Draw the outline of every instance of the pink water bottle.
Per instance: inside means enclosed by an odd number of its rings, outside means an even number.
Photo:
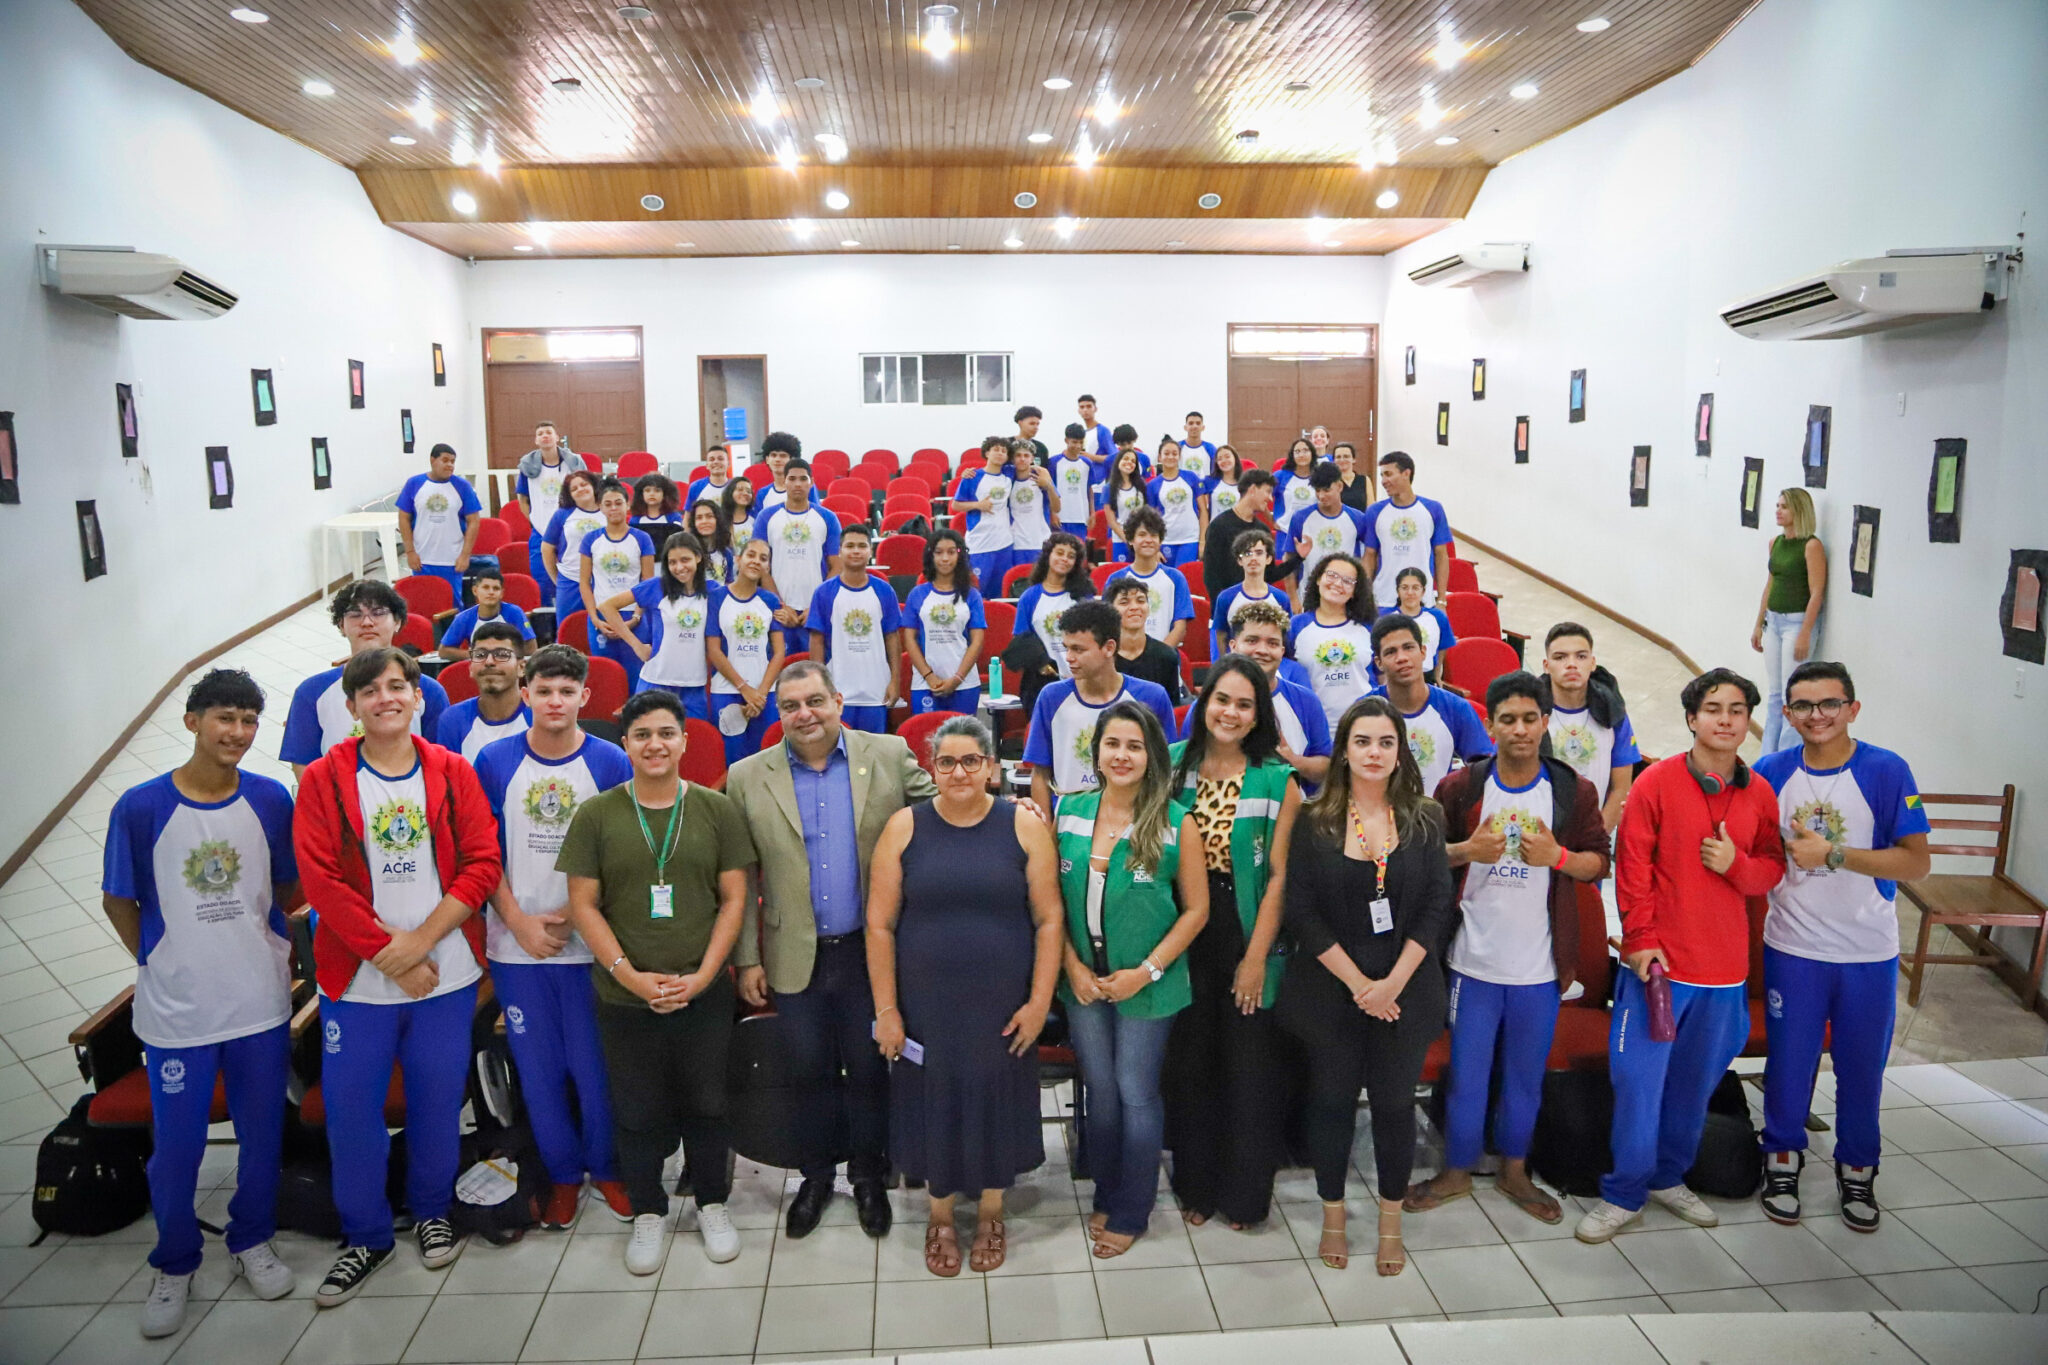
[[[1670,984],[1661,962],[1652,961],[1646,989],[1649,1017],[1650,1040],[1661,1043],[1669,1043],[1675,1040],[1676,1029]]]

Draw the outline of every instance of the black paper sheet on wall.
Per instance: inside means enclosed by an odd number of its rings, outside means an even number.
[[[434,387],[445,387],[447,378],[444,351],[441,343],[432,343],[432,357],[434,380]]]
[[[1711,453],[1711,437],[1714,394],[1704,392],[1699,398],[1696,410],[1694,429],[1695,452],[1698,457],[1709,457]]]
[[[225,446],[211,446],[206,448],[206,458],[210,509],[218,510],[233,507],[234,478],[229,456],[229,449]]]
[[[1831,406],[1811,405],[1807,418],[1801,459],[1804,487],[1826,489],[1831,437]]]
[[[14,423],[14,412],[0,410],[0,504],[19,504],[20,497],[18,485],[19,469],[19,455]]]
[[[1413,345],[1405,347],[1404,358],[1404,385],[1413,386],[1416,382],[1416,349]]]
[[[1638,508],[1649,505],[1651,447],[1645,444],[1634,447],[1630,465],[1630,506]]]
[[[270,426],[276,424],[277,416],[272,370],[268,369],[251,369],[252,396],[255,424],[259,426]]]
[[[1471,396],[1474,401],[1484,401],[1486,394],[1486,362],[1484,358],[1475,358],[1472,363],[1472,385]]]
[[[2048,621],[2048,601],[2043,600],[2044,584],[2048,584],[2048,549],[2014,549],[2011,556],[2005,588],[2000,605],[2000,624],[2003,637],[2003,654],[2038,665],[2048,661]]]
[[[401,435],[404,453],[415,453],[415,437],[412,413],[410,409],[401,409]]]
[[[88,581],[106,574],[107,570],[104,536],[94,500],[80,500],[75,503],[84,577]]]
[[[116,383],[117,417],[122,456],[126,458],[136,458],[139,453],[139,421],[132,386],[124,383]]]
[[[1514,464],[1525,464],[1529,462],[1530,418],[1525,415],[1516,417],[1514,441]]]
[[[1961,538],[1960,511],[1963,487],[1966,440],[1959,438],[1938,438],[1935,443],[1928,498],[1929,539],[1931,543],[1959,543]]]
[[[1587,372],[1583,369],[1571,371],[1569,390],[1569,411],[1568,422],[1579,423],[1584,421],[1586,412],[1586,380]]]
[[[1877,559],[1880,509],[1858,504],[1853,511],[1850,569],[1852,592],[1867,597],[1874,596],[1874,572]]]
[[[1436,437],[1436,443],[1441,446],[1448,446],[1449,442],[1450,418],[1450,404],[1446,402],[1440,402],[1438,407]]]
[[[350,399],[349,403],[350,409],[362,409],[365,405],[365,389],[364,362],[352,359],[348,362]]]
[[[311,450],[313,485],[316,490],[325,490],[331,488],[331,469],[328,437],[313,437],[311,441]]]
[[[1753,457],[1744,459],[1744,468],[1740,499],[1741,525],[1754,530],[1760,526],[1760,503],[1765,461]]]

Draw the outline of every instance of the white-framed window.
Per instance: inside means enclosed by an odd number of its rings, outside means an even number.
[[[1009,403],[1011,399],[1011,353],[951,352],[947,353],[869,354],[862,355],[862,395],[864,404],[964,405],[971,403]]]

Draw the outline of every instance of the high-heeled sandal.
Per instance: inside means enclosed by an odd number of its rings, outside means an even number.
[[[1323,1223],[1318,1249],[1319,1258],[1326,1267],[1339,1270],[1348,1268],[1348,1240],[1346,1226],[1341,1223],[1336,1227],[1331,1227],[1328,1220],[1332,1210],[1337,1211],[1341,1218],[1345,1209],[1345,1204],[1341,1201],[1323,1201]],[[1335,1242],[1335,1250],[1331,1249],[1333,1238]]]
[[[1397,1201],[1389,1205],[1385,1200],[1379,1204],[1380,1229],[1378,1233],[1379,1252],[1376,1256],[1376,1267],[1381,1277],[1392,1277],[1400,1275],[1405,1269],[1407,1262],[1405,1247],[1398,1225],[1403,1206]],[[1391,1215],[1397,1220],[1397,1230],[1389,1234],[1384,1229],[1385,1219]],[[1390,1242],[1394,1244],[1396,1254],[1388,1255],[1385,1245]]]

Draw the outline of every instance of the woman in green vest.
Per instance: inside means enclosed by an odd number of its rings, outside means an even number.
[[[1061,992],[1086,1091],[1084,1137],[1094,1178],[1094,1204],[1088,1224],[1096,1258],[1120,1257],[1146,1229],[1154,1206],[1164,1131],[1161,1071],[1173,1018],[1192,998],[1184,954],[1208,917],[1208,885],[1200,858],[1180,854],[1199,847],[1194,822],[1172,798],[1172,772],[1165,734],[1148,707],[1122,700],[1104,709],[1092,739],[1090,759],[1098,787],[1063,798],[1057,807],[1056,834],[1068,935]]]
[[[1283,1043],[1271,1013],[1285,959],[1272,951],[1280,928],[1287,849],[1301,797],[1289,764],[1278,756],[1281,734],[1264,671],[1245,655],[1228,655],[1215,666],[1187,720],[1187,738],[1170,749],[1175,762],[1175,785],[1199,835],[1212,913],[1188,952],[1192,1004],[1176,1018],[1168,1048],[1166,1096],[1173,1188],[1188,1223],[1196,1226],[1219,1214],[1236,1230],[1266,1219],[1281,1153],[1285,1096]]]
[[[1774,515],[1781,532],[1771,542],[1768,559],[1768,577],[1751,639],[1751,648],[1765,655],[1766,688],[1762,713],[1764,754],[1802,742],[1783,716],[1785,681],[1797,664],[1819,657],[1820,619],[1827,587],[1827,563],[1811,496],[1803,486],[1781,490]]]

